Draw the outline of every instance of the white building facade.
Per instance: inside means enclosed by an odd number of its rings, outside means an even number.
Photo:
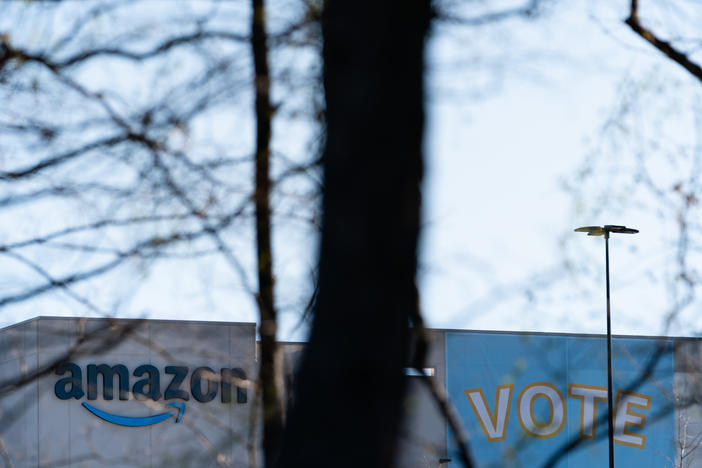
[[[0,466],[29,467],[193,467],[237,467],[260,466],[260,421],[257,417],[252,381],[256,374],[256,324],[149,320],[122,320],[40,317],[0,330]],[[587,335],[434,330],[425,372],[442,384],[469,436],[472,455],[478,467],[543,466],[556,457],[554,466],[575,468],[607,465],[606,343],[603,336]],[[702,450],[696,450],[702,441],[702,340],[686,338],[616,337],[614,341],[615,453],[618,467],[702,467]],[[459,467],[456,443],[427,386],[408,370],[409,390],[405,403],[406,417],[401,436],[399,467]],[[281,343],[285,397],[291,399],[294,369],[304,349],[304,343]],[[576,441],[575,447],[560,454],[562,448]]]

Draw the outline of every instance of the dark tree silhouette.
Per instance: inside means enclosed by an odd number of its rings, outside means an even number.
[[[424,123],[423,92],[423,49],[431,15],[430,1],[407,2],[400,8],[391,3],[364,1],[337,1],[327,3],[322,22],[324,45],[324,81],[327,109],[327,138],[324,156],[323,217],[318,299],[314,313],[312,331],[300,373],[296,394],[278,466],[326,467],[331,466],[391,466],[400,425],[405,384],[403,369],[409,362],[411,313],[418,307],[415,277],[420,216],[420,185],[422,177],[422,139]]]

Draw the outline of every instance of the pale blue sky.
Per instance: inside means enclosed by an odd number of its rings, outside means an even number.
[[[470,66],[458,74],[450,67],[433,72],[427,147],[428,161],[427,200],[422,303],[430,324],[437,327],[580,332],[602,332],[604,324],[604,241],[571,233],[579,225],[624,224],[639,228],[642,234],[612,241],[614,331],[620,333],[661,334],[667,304],[662,284],[645,281],[644,269],[664,267],[661,257],[664,232],[653,212],[635,208],[640,196],[634,192],[596,214],[592,212],[610,179],[603,174],[600,186],[577,201],[563,187],[595,145],[608,118],[620,104],[623,80],[642,80],[653,72],[687,81],[683,71],[645,44],[623,23],[628,3],[569,2],[555,7],[545,18],[532,22],[511,21],[507,28],[506,48],[477,39],[479,32],[446,27],[449,33],[435,36],[430,49],[433,62],[448,63],[469,55],[472,43],[483,47],[484,55],[508,58],[496,70],[496,90],[480,100],[460,99],[460,90],[470,91],[471,84],[455,83],[458,76],[471,80]],[[529,304],[522,294],[510,295],[517,286],[537,272],[549,270],[564,260],[564,250],[558,242],[571,236],[571,248],[580,248],[588,254],[577,256],[580,262],[591,264],[591,272],[603,271],[599,290],[596,276],[563,273],[548,299]],[[691,141],[684,117],[675,136],[681,145]],[[688,317],[673,333],[691,333]],[[590,295],[575,295],[579,281],[587,285]],[[619,151],[633,153],[637,149],[623,144]]]
[[[662,325],[671,301],[664,278],[674,275],[670,242],[675,237],[674,224],[658,216],[656,201],[644,192],[621,191],[633,156],[643,149],[626,134],[614,145],[603,136],[612,133],[611,117],[627,102],[655,102],[625,122],[647,135],[666,130],[667,145],[695,146],[691,103],[700,98],[698,86],[681,70],[633,34],[623,22],[628,2],[548,2],[544,15],[530,20],[512,19],[493,26],[472,27],[436,24],[428,48],[428,65],[425,202],[420,282],[423,309],[430,327],[575,332],[601,332],[604,328],[603,241],[571,233],[576,226],[595,224],[624,224],[641,229],[641,235],[612,241],[613,323],[614,333],[657,334],[666,331]],[[203,262],[160,261],[143,277],[138,263],[82,288],[97,299],[121,297],[117,315],[179,319],[254,321],[257,317],[251,298],[228,266],[220,258]],[[302,339],[305,327],[299,327],[299,309],[308,292],[308,273],[315,263],[315,237],[302,222],[290,222],[276,231],[275,250],[282,339]],[[223,110],[193,124],[191,143],[174,134],[172,144],[190,151],[193,141],[226,144],[233,131],[238,146],[228,149],[244,156],[253,142],[250,115]],[[40,315],[78,315],[87,313],[60,293],[6,309],[3,325]],[[305,155],[312,130],[303,120],[290,117],[276,121],[274,149],[293,159]],[[135,76],[141,71],[122,61],[105,69],[85,68],[85,81],[114,82],[131,89],[135,100],[148,98],[148,92],[135,81],[123,80],[124,73]],[[587,190],[577,196],[564,189],[588,157],[593,159],[596,176],[585,181]],[[309,52],[294,56],[281,53],[273,57],[274,65],[307,69],[317,62]],[[251,264],[252,231],[244,226],[232,246],[244,264]],[[647,110],[668,102],[681,109],[662,124],[645,116]],[[690,311],[668,333],[691,334],[700,326]],[[65,216],[61,206],[52,206],[40,220],[48,224]],[[20,229],[36,228],[37,217],[18,217]],[[246,106],[251,94],[242,90],[233,105]],[[612,186],[613,203],[603,204],[600,197]],[[670,169],[664,162],[650,169],[660,175]],[[63,256],[59,261],[69,267],[80,260]],[[649,17],[652,24],[667,24],[660,17]],[[285,192],[295,195],[300,186],[290,185]],[[276,86],[274,96],[288,91]],[[304,93],[295,99],[304,103]]]

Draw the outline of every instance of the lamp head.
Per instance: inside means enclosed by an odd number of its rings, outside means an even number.
[[[588,236],[600,236],[604,234],[605,232],[604,228],[603,228],[599,226],[585,226],[587,227],[582,227],[575,229],[575,232],[587,232]]]
[[[636,229],[630,228],[628,228],[626,226],[612,225],[605,225],[604,230],[614,233],[633,234],[640,232]]]
[[[637,229],[629,228],[625,226],[617,225],[604,225],[603,227],[599,226],[587,226],[578,228],[573,231],[578,232],[586,232],[590,236],[600,236],[612,233],[635,234],[639,232]]]

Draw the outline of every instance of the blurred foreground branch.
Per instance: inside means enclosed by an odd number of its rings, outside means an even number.
[[[624,22],[636,33],[673,61],[677,63],[684,68],[692,75],[702,82],[702,67],[693,61],[684,53],[673,46],[670,42],[662,40],[653,32],[642,25],[639,18],[638,0],[631,0],[629,16]]]

